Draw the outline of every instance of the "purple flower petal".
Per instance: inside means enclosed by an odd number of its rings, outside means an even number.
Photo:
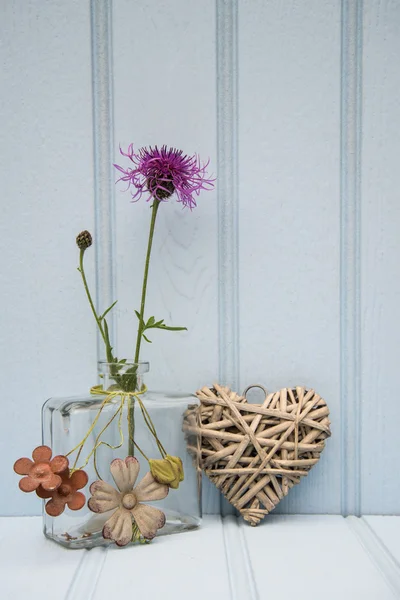
[[[214,186],[215,179],[207,177],[206,171],[210,161],[201,164],[200,157],[196,154],[192,156],[184,155],[182,151],[174,148],[167,149],[167,146],[142,148],[135,154],[133,144],[129,144],[126,154],[120,147],[120,153],[132,161],[135,167],[126,169],[114,163],[114,167],[123,175],[116,181],[123,181],[128,183],[128,188],[132,186],[134,188],[131,192],[133,201],[139,200],[143,194],[147,195],[147,201],[154,198],[160,201],[165,201],[176,192],[177,200],[185,207],[189,207],[191,211],[197,205],[194,195],[199,195],[202,190],[211,190]]]

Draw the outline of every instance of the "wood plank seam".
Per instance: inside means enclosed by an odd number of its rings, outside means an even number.
[[[341,456],[342,474],[341,511],[344,516],[351,514],[360,515],[361,510],[360,487],[361,468],[360,445],[361,409],[360,392],[361,354],[360,345],[360,222],[361,128],[362,74],[361,70],[362,54],[362,0],[342,0],[341,49],[341,164],[340,169],[341,223],[340,282],[340,313],[341,433]]]
[[[231,594],[231,600],[259,600],[259,595],[256,585],[246,540],[243,531],[244,523],[240,522],[236,517],[229,515],[222,519],[225,555]]]
[[[114,200],[115,190],[114,182],[115,178],[112,165],[114,149],[113,122],[112,63],[112,3],[107,0],[91,0],[91,30],[92,66],[93,122],[94,181],[95,189],[95,237],[96,267],[96,300],[99,311],[103,311],[116,300],[115,264],[114,258],[115,252],[115,204]],[[111,342],[115,348],[116,344],[115,310],[108,316]],[[104,344],[97,330],[97,352],[99,360],[105,359]]]
[[[220,380],[236,389],[238,385],[239,360],[238,327],[238,212],[237,181],[238,175],[237,152],[237,121],[238,117],[237,98],[237,0],[217,0],[217,146],[218,176],[219,258],[219,323],[220,327],[219,346],[219,364]]]
[[[82,552],[82,557],[66,594],[65,600],[91,600],[95,598],[96,587],[108,553],[108,548],[95,548],[89,551],[84,549]]]
[[[363,517],[360,518],[352,516],[348,516],[345,520],[347,524],[356,537],[366,553],[394,593],[396,598],[400,598],[400,565],[388,549],[381,539],[374,531]]]
[[[218,292],[219,300],[219,380],[237,390],[239,369],[239,310],[238,287],[239,269],[238,246],[238,138],[238,103],[237,80],[238,58],[237,24],[238,6],[237,0],[217,0],[216,9],[217,97],[217,130],[218,196],[218,262],[219,284]],[[221,514],[232,514],[232,509],[228,503],[220,500]]]

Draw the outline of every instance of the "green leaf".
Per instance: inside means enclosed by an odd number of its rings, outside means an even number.
[[[143,322],[143,324],[142,335],[145,330],[150,329],[159,329],[171,331],[187,331],[187,327],[174,327],[165,325],[164,320],[164,319],[158,320],[160,321],[155,321],[155,317],[150,317],[145,325]],[[135,311],[138,317],[140,319],[140,315]]]
[[[109,345],[109,330],[108,325],[106,320],[104,320],[104,331],[106,339]]]
[[[106,338],[106,348],[107,358],[108,362],[114,362],[112,355],[112,349],[113,349],[110,343],[109,332],[107,321],[104,318],[103,322],[105,338]]]
[[[135,310],[136,311],[134,311],[139,321],[140,326],[143,332],[146,328],[146,325],[139,312]]]
[[[144,339],[145,339],[146,342],[151,343],[153,342],[147,338],[144,334],[142,334]]]
[[[171,331],[187,331],[187,328],[185,327],[173,327],[162,324],[157,327],[159,329]]]
[[[106,309],[106,310],[99,318],[100,321],[104,319],[105,317],[112,309],[116,304],[118,301],[117,299],[111,306]]]

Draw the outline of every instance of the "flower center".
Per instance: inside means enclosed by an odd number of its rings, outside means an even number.
[[[147,186],[150,192],[156,197],[160,200],[163,200],[169,197],[174,193],[175,189],[172,180],[165,181],[154,176],[147,179]]]
[[[123,507],[129,510],[133,509],[136,505],[137,504],[137,500],[136,495],[132,492],[133,493],[128,493],[123,497],[122,502]]]
[[[65,497],[69,495],[71,493],[71,489],[70,485],[66,484],[62,484],[57,490],[58,495]]]
[[[33,466],[33,467],[30,472],[31,477],[35,478],[36,479],[42,479],[48,476],[51,471],[50,466],[48,463],[38,463]]]

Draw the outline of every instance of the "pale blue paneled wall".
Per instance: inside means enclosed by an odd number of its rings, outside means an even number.
[[[364,3],[362,124],[361,155],[362,164],[360,190],[361,207],[359,221],[361,242],[359,267],[361,280],[360,296],[361,338],[360,354],[361,424],[361,494],[362,510],[366,513],[384,512],[400,514],[400,477],[396,462],[400,449],[399,435],[400,405],[398,394],[398,383],[400,336],[400,279],[399,274],[400,240],[399,230],[400,218],[400,71],[399,67],[400,45],[400,3],[391,1]]]
[[[96,376],[95,328],[82,301],[76,269],[75,234],[83,228],[93,229],[94,219],[93,204],[92,113],[90,24],[90,5],[79,0],[63,1],[17,0],[0,4],[0,52],[2,64],[0,71],[1,156],[0,285],[1,330],[0,345],[1,393],[0,449],[3,459],[0,469],[2,496],[0,503],[0,514],[38,514],[41,509],[39,500],[19,492],[12,466],[15,459],[30,452],[41,440],[40,411],[43,401],[52,395],[74,393],[87,388]],[[93,254],[89,259],[88,270],[93,273]]]
[[[394,1],[328,0],[189,0],[133,2],[126,0],[63,3],[15,0],[2,9],[2,112],[4,120],[2,152],[3,218],[0,225],[3,263],[1,277],[3,398],[17,381],[20,395],[4,400],[1,443],[3,495],[0,505],[1,514],[38,513],[41,506],[19,493],[10,467],[17,456],[28,452],[40,439],[40,407],[44,398],[55,393],[74,393],[94,383],[96,353],[95,334],[75,270],[74,236],[82,228],[94,229],[97,243],[97,297],[102,307],[119,298],[113,330],[119,352],[130,356],[134,321],[131,308],[136,304],[148,218],[146,203],[131,204],[115,185],[111,161],[118,159],[118,145],[170,144],[209,157],[219,181],[215,192],[203,196],[192,215],[172,204],[163,211],[158,225],[149,291],[149,310],[189,327],[188,333],[158,340],[147,348],[152,367],[150,386],[189,390],[217,379],[240,389],[252,382],[262,382],[270,389],[299,384],[315,387],[331,406],[333,434],[319,467],[276,509],[281,512],[398,513],[400,484],[395,458],[400,449],[397,433],[400,416],[397,398],[396,360],[400,339],[398,263],[400,214],[398,173],[400,101],[400,5]],[[230,511],[209,483],[203,492],[206,512]]]

